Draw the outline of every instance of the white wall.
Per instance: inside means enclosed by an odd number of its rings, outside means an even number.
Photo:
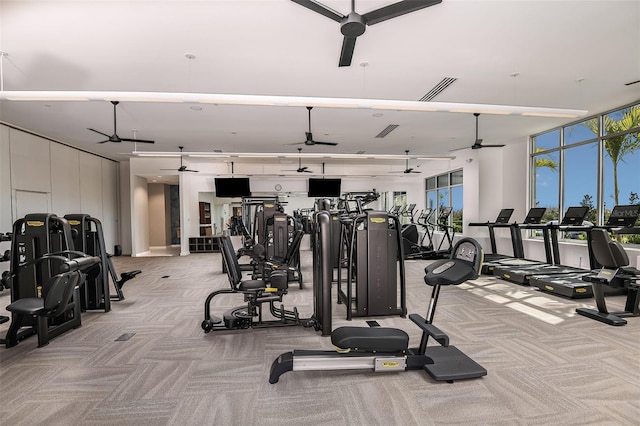
[[[167,246],[166,233],[166,212],[164,184],[160,183],[148,183],[148,198],[149,212],[148,216],[149,232],[149,245],[152,247]]]
[[[119,197],[118,197],[120,204],[119,215],[120,219],[119,224],[119,233],[118,235],[123,254],[132,254],[132,231],[131,217],[132,219],[131,192],[130,163],[128,162],[121,162],[119,167],[120,171],[119,176]]]
[[[118,241],[117,226],[118,209],[117,192],[113,192],[118,180],[119,167],[117,163],[0,123],[0,232],[7,232],[11,230],[12,224],[26,213],[38,211],[43,213],[50,212],[60,216],[68,214],[86,213],[102,221],[108,251]]]
[[[147,181],[144,177],[136,176],[131,177],[131,203],[132,207],[131,211],[132,239],[132,247],[131,256],[135,257],[150,252],[149,229],[148,217],[149,213],[149,202]]]

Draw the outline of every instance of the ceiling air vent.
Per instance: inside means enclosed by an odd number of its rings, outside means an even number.
[[[375,138],[383,138],[385,137],[399,126],[398,124],[391,124],[389,125],[377,135],[376,134]]]
[[[457,80],[457,78],[449,77],[445,77],[436,85],[432,89],[419,99],[420,102],[427,102],[433,99],[443,91]]]

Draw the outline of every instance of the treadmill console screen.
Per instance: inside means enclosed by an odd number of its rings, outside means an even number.
[[[569,207],[566,212],[562,220],[561,225],[581,225],[589,210],[589,207],[582,206],[580,207]]]
[[[524,221],[525,224],[537,224],[541,223],[542,218],[546,212],[546,208],[542,208],[538,207],[539,208],[531,208],[528,213]]]
[[[499,214],[495,221],[495,223],[508,223],[514,211],[514,209],[502,209]]]
[[[616,205],[613,209],[606,223],[607,226],[611,226],[630,227],[634,226],[640,214],[640,205]]]

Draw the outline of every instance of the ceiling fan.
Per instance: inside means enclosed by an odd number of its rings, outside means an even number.
[[[475,141],[471,148],[471,149],[492,148],[497,148],[504,147],[504,144],[482,144],[483,139],[479,139],[478,122],[478,118],[481,113],[474,113],[475,119]],[[450,151],[450,152],[459,150],[467,148],[465,147],[456,149]]]
[[[305,132],[306,136],[306,140],[303,142],[288,144],[286,145],[301,145],[303,144],[309,146],[318,145],[322,145],[335,146],[339,143],[331,142],[322,142],[314,140],[311,131],[311,111],[313,107],[307,106],[308,114],[308,121],[309,131]]]
[[[181,172],[198,172],[200,171],[188,169],[186,165],[183,165],[183,159],[182,152],[184,148],[183,146],[179,146],[180,154],[180,167],[177,169],[160,169],[163,170],[169,170]]]
[[[310,169],[309,171],[307,166],[305,166],[303,167],[301,163],[301,157],[299,157],[299,164],[297,169],[295,170],[282,170],[285,171],[295,171],[299,173],[313,173]],[[298,152],[301,153],[302,148],[298,148]]]
[[[373,25],[389,19],[441,3],[443,0],[406,0],[397,2],[369,12],[362,15],[355,12],[355,0],[351,0],[351,12],[347,15],[343,15],[336,11],[314,0],[292,0],[292,1],[313,11],[340,23],[342,33],[344,37],[339,62],[339,67],[350,66],[357,37],[364,33],[367,25]]]
[[[114,117],[114,130],[113,135],[109,135],[105,133],[99,131],[92,128],[88,128],[88,130],[95,132],[104,136],[108,138],[108,139],[98,142],[99,143],[113,142],[116,143],[125,142],[148,143],[152,144],[156,142],[151,140],[147,140],[126,138],[120,138],[117,134],[117,115],[116,108],[120,101],[110,101],[113,105]]]
[[[409,166],[408,162],[409,158],[408,159],[407,157],[406,162],[405,170],[401,171],[392,171],[388,173],[403,173],[407,174],[414,173],[421,173],[420,171],[416,171],[412,168],[409,168]],[[405,150],[405,153],[408,157],[409,151],[409,150]]]

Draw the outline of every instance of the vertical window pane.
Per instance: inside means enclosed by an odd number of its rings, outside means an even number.
[[[534,186],[533,190],[534,202],[534,207],[544,207],[547,209],[543,221],[557,220],[559,215],[558,213],[559,207],[559,187],[560,183],[559,168],[559,152],[555,151],[546,154],[534,156],[532,169],[534,176]]]
[[[640,187],[640,133],[636,132],[607,139],[604,142],[604,206],[606,211],[610,211],[616,204],[636,204],[640,203],[639,197]]]
[[[455,232],[462,232],[463,220],[463,186],[455,186],[451,188],[451,198],[453,211],[452,212],[452,225],[454,228]]]
[[[463,172],[462,170],[458,170],[451,173],[451,185],[459,185],[463,183]]]
[[[635,128],[640,127],[640,105],[636,105],[631,107],[618,110],[604,116],[603,130],[605,135],[628,131]]]
[[[444,207],[450,207],[450,192],[449,188],[443,188],[437,190],[438,206],[437,214],[433,217],[435,218],[439,217],[440,213]],[[449,216],[449,224],[451,219]]]
[[[561,130],[558,129],[539,135],[533,138],[533,151],[536,152],[542,150],[552,149],[560,146],[560,131]]]
[[[437,176],[437,186],[438,188],[442,188],[448,186],[449,184],[449,176],[448,174],[445,174]]]
[[[435,177],[431,177],[426,179],[426,189],[428,190],[435,189],[436,187],[436,181]]]
[[[563,204],[565,209],[570,206],[585,206],[591,208],[585,219],[593,224],[597,224],[597,185],[598,155],[597,142],[587,144],[574,147],[565,150],[563,171],[564,177],[564,196]]]
[[[433,211],[437,210],[437,192],[434,190],[430,191],[427,191],[427,208],[431,208]]]
[[[597,118],[592,118],[592,119],[570,126],[564,128],[564,144],[569,145],[575,143],[584,141],[595,138],[599,135],[598,130],[598,122]]]

